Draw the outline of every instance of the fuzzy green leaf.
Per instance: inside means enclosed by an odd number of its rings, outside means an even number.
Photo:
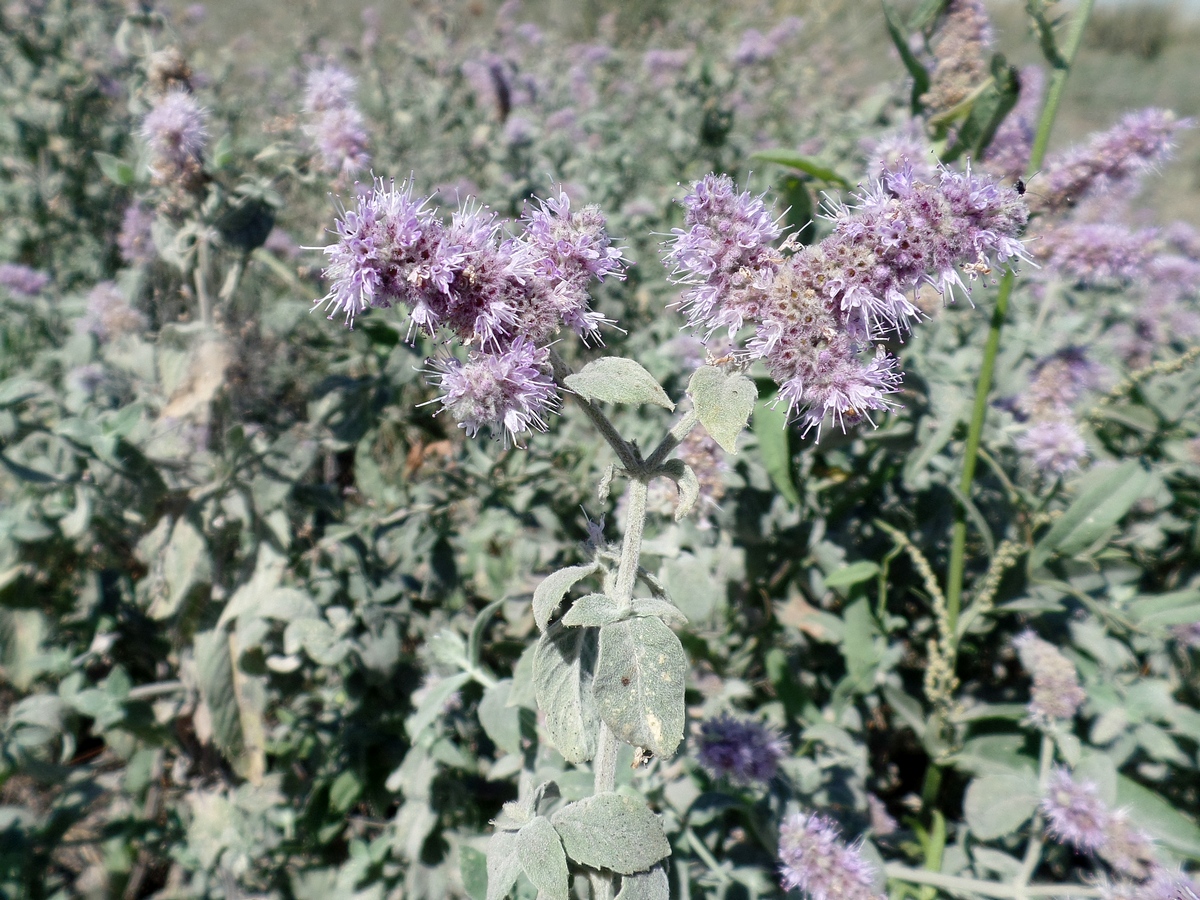
[[[757,388],[753,381],[741,374],[729,374],[715,367],[705,366],[698,369],[691,378],[688,389],[700,421],[722,449],[732,454],[736,452],[736,438],[745,427],[753,410],[758,395]]]
[[[538,890],[538,897],[542,900],[568,900],[569,873],[566,856],[561,840],[550,820],[543,816],[537,816],[519,830],[517,834],[517,852],[526,875]]]
[[[547,575],[535,589],[532,602],[534,618],[539,630],[546,631],[551,618],[562,602],[567,592],[579,581],[597,571],[598,566],[593,563],[589,565],[566,567]]]
[[[645,368],[635,361],[618,357],[604,357],[587,365],[578,373],[566,377],[564,381],[567,387],[585,399],[606,402],[637,405],[651,403],[673,411],[675,406],[661,386]]]
[[[614,792],[604,792],[562,807],[550,818],[570,858],[586,866],[609,869],[624,876],[645,871],[668,855],[670,851],[660,820],[642,801]]]
[[[600,714],[617,736],[627,743],[650,750],[655,756],[668,757],[674,753],[683,735],[684,717],[684,692],[687,669],[687,660],[678,637],[657,617],[637,617],[606,626],[600,630],[599,654],[593,691]]]
[[[592,684],[596,665],[597,637],[595,630],[590,628],[568,628],[556,623],[539,637],[533,661],[534,686],[539,707],[545,712],[547,730],[556,749],[569,762],[581,764],[595,755],[599,720]]]

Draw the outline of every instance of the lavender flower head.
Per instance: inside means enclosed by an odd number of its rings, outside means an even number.
[[[329,292],[316,303],[345,318],[348,325],[369,309],[402,306],[408,310],[409,326],[433,335],[444,328],[472,348],[466,363],[451,358],[432,363],[444,393],[441,403],[471,436],[487,423],[504,430],[506,441],[528,430],[545,428],[545,413],[556,405],[546,343],[563,325],[586,337],[595,337],[605,317],[589,308],[587,288],[592,278],[624,277],[620,251],[610,246],[603,216],[592,206],[573,213],[565,194],[543,203],[527,217],[523,234],[506,237],[494,212],[466,203],[446,224],[434,213],[426,200],[413,198],[411,185],[387,185],[378,179],[372,191],[361,193],[355,209],[345,211],[335,225],[336,242],[323,249],[329,260],[324,273],[330,284]]]
[[[151,228],[155,220],[155,214],[152,208],[140,202],[135,202],[127,207],[123,215],[121,228],[117,238],[117,245],[123,259],[131,265],[141,265],[151,263],[158,257],[152,236]]]
[[[1087,696],[1079,684],[1075,666],[1053,645],[1039,638],[1031,631],[1025,631],[1013,640],[1013,644],[1026,671],[1031,674],[1034,680],[1029,707],[1032,718],[1041,723],[1071,719]]]
[[[156,178],[165,181],[177,175],[190,173],[199,168],[199,160],[207,139],[206,114],[192,95],[181,90],[172,90],[162,96],[143,121],[142,133],[152,152],[151,170]]]
[[[0,267],[0,286],[15,296],[28,299],[34,297],[47,287],[51,280],[48,274],[24,265],[16,263],[2,263]]]
[[[1157,229],[1149,228],[1135,230],[1116,223],[1065,223],[1044,230],[1037,245],[1037,256],[1050,272],[1054,272],[1073,283],[1084,286],[1123,286],[1139,278],[1154,257],[1159,233]]]
[[[922,102],[934,112],[949,110],[963,100],[988,77],[989,51],[994,39],[990,18],[982,0],[950,0],[934,43],[935,66],[930,76],[930,88],[922,97]]]
[[[474,437],[483,426],[499,423],[503,426],[503,442],[517,441],[523,433],[533,430],[545,431],[545,415],[558,404],[554,383],[547,373],[549,368],[548,348],[539,348],[519,337],[504,353],[471,352],[465,363],[453,358],[438,361],[434,376],[444,393],[438,400],[470,437]]]
[[[1146,878],[1158,868],[1150,839],[1131,824],[1124,810],[1111,811],[1102,800],[1095,783],[1074,780],[1067,770],[1057,767],[1051,773],[1041,805],[1051,836],[1080,850],[1097,855],[1118,873],[1139,879]]]
[[[1086,145],[1074,148],[1049,161],[1033,202],[1046,211],[1053,212],[1075,204],[1089,194],[1104,192],[1148,170],[1168,158],[1173,149],[1177,133],[1192,124],[1190,120],[1179,120],[1169,111],[1151,108],[1127,115],[1112,129],[1094,136]]]
[[[1022,434],[1016,438],[1015,444],[1020,452],[1028,456],[1036,468],[1045,475],[1052,478],[1063,477],[1079,469],[1080,463],[1087,455],[1087,445],[1070,416],[1043,420],[1034,423]]]
[[[1086,781],[1075,781],[1066,769],[1056,767],[1050,774],[1041,805],[1042,811],[1046,818],[1050,834],[1058,841],[1067,843],[1085,852],[1096,852],[1104,842],[1106,825],[1108,821],[1108,810],[1100,797],[1096,784]]]
[[[874,888],[875,873],[856,847],[850,847],[841,842],[838,828],[831,820],[818,814],[804,815],[797,813],[784,820],[780,830],[779,852],[781,861],[781,882],[785,889],[800,889],[813,900],[882,900],[883,895]]]
[[[357,81],[349,72],[338,66],[330,64],[312,70],[307,75],[305,85],[304,108],[307,113],[319,113],[346,108],[353,104],[353,97],[357,87]]]
[[[1099,387],[1103,376],[1102,368],[1088,359],[1081,348],[1068,347],[1049,357],[1042,359],[1036,366],[1027,391],[1020,401],[1021,410],[1034,419],[1057,418],[1068,413],[1085,391]]]
[[[777,771],[779,762],[787,753],[787,744],[768,726],[756,721],[739,719],[726,712],[701,724],[697,755],[700,763],[714,778],[727,778],[738,784],[770,781]]]
[[[97,338],[100,343],[107,343],[123,335],[135,333],[145,329],[148,323],[144,315],[132,306],[114,282],[100,282],[88,293],[86,312],[77,323],[80,330],[90,333]]]
[[[357,84],[356,78],[337,65],[327,65],[310,72],[306,80],[304,107],[310,118],[304,129],[319,151],[322,170],[348,176],[367,167],[371,156],[366,152],[367,138],[364,119],[354,103],[353,97]]]
[[[685,202],[687,216],[666,256],[676,280],[687,286],[682,301],[690,325],[705,335],[726,327],[732,336],[746,322],[755,322],[757,332],[746,347],[745,356],[763,359],[790,410],[803,410],[805,431],[831,418],[844,429],[893,404],[886,398],[900,384],[895,361],[880,350],[866,363],[859,354],[876,340],[906,333],[920,313],[909,296],[925,284],[949,298],[997,263],[1029,258],[1018,237],[1028,214],[1019,194],[984,177],[942,169],[925,179],[906,163],[854,197],[855,205],[832,206],[833,233],[817,245],[803,247],[787,260],[769,245],[781,231],[759,199],[736,193],[728,177],[709,176],[696,184]]]

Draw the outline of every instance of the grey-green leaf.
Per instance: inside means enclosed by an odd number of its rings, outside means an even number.
[[[504,900],[515,884],[522,868],[518,850],[518,834],[513,832],[496,831],[489,840],[487,852],[487,887],[486,900]]]
[[[574,584],[596,571],[598,566],[593,563],[587,565],[566,567],[547,575],[534,591],[532,604],[535,621],[539,629],[544,632],[549,624],[550,619],[561,603],[566,594]]]
[[[133,167],[126,161],[114,155],[102,152],[95,152],[93,156],[103,174],[112,182],[123,187],[131,186],[134,182],[135,174]]]
[[[1032,774],[1014,774],[990,774],[973,780],[967,790],[964,805],[965,818],[973,834],[983,840],[992,840],[1012,833],[1032,816],[1041,798],[1037,778]]]
[[[525,874],[539,891],[538,897],[544,900],[567,900],[569,874],[566,855],[558,834],[548,818],[538,815],[517,832],[517,851]]]
[[[470,845],[464,845],[459,848],[460,872],[468,897],[472,900],[487,900],[488,877],[487,872],[487,858],[484,853]]]
[[[751,160],[759,160],[799,170],[818,180],[844,188],[852,187],[850,182],[830,167],[819,162],[811,157],[800,154],[793,150],[782,148],[774,148],[757,152],[751,155]]]
[[[646,871],[670,854],[670,848],[658,817],[641,801],[613,792],[605,792],[564,806],[553,815],[551,820],[570,858],[587,866],[610,869],[624,876]]]
[[[604,357],[588,364],[579,372],[565,378],[565,385],[584,399],[624,404],[638,404],[651,403],[673,411],[675,406],[661,386],[645,368],[633,360],[617,357]]]
[[[534,686],[539,707],[545,712],[547,729],[555,747],[568,762],[581,763],[591,759],[595,755],[599,716],[593,694],[593,685],[597,648],[597,637],[594,628],[569,628],[557,623],[539,638],[533,661]]]
[[[562,619],[562,624],[567,627],[575,627],[588,626],[597,627],[617,621],[621,618],[621,612],[614,601],[604,594],[590,594],[575,601]]]
[[[675,481],[678,488],[679,497],[674,514],[674,521],[679,522],[691,512],[699,496],[700,487],[698,479],[693,469],[680,459],[672,459],[663,467],[670,478]]]
[[[636,746],[643,747],[660,757],[671,757],[682,739],[685,713],[684,696],[687,661],[678,637],[657,617],[637,617],[606,626],[600,631],[599,652],[593,691],[600,714],[619,739]]]
[[[194,641],[194,649],[197,680],[201,695],[209,709],[215,743],[219,749],[232,759],[240,751],[243,738],[239,708],[234,684],[233,663],[230,654],[228,633],[223,629],[215,629],[197,634]]]
[[[469,682],[471,678],[470,673],[460,673],[444,678],[429,688],[417,710],[406,721],[406,729],[411,739],[415,741],[423,730],[437,720],[442,714],[446,701],[457,691]]]
[[[827,588],[843,588],[850,587],[875,577],[879,571],[879,567],[874,561],[859,561],[836,570],[825,577],[825,584]]]
[[[1125,776],[1119,775],[1117,781],[1117,792],[1116,805],[1129,810],[1129,814],[1134,823],[1172,849],[1195,859],[1200,859],[1200,827],[1159,795]]]
[[[1036,571],[1055,554],[1071,556],[1091,546],[1121,519],[1150,486],[1154,477],[1135,459],[1123,463],[1092,482],[1038,542],[1029,556],[1029,571]]]
[[[615,900],[670,900],[670,892],[669,881],[663,865],[657,865],[648,871],[623,876],[621,880],[621,888]]]
[[[705,366],[698,369],[691,378],[688,389],[700,421],[721,448],[730,453],[736,453],[736,439],[746,425],[758,397],[757,388],[752,380],[741,374],[729,374],[715,367]]]
[[[656,598],[639,598],[632,601],[632,615],[639,617],[657,617],[669,625],[682,626],[687,624],[687,618],[678,608],[668,601]]]

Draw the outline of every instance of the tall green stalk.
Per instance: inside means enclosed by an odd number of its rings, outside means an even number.
[[[962,476],[959,485],[962,497],[970,496],[1000,341],[1000,337],[1015,281],[1015,274],[1010,268],[1001,279],[996,305],[993,312],[976,389],[975,399],[964,452]],[[1041,168],[1067,79],[1081,43],[1084,30],[1095,0],[1080,0],[1065,45],[1051,76],[1026,172],[1026,179],[1031,179]],[[951,635],[956,633],[961,607],[967,528],[967,510],[959,504],[952,533],[952,543],[948,571],[946,595]]]

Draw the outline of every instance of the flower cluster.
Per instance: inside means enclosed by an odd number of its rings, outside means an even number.
[[[1050,833],[1054,838],[1079,850],[1099,856],[1118,874],[1140,880],[1154,875],[1162,867],[1154,858],[1152,844],[1148,836],[1133,826],[1123,810],[1110,810],[1100,797],[1097,785],[1087,781],[1076,781],[1066,769],[1058,768],[1051,773],[1041,805]]]
[[[854,197],[856,204],[832,207],[833,233],[819,244],[803,247],[786,259],[770,244],[781,232],[760,199],[737,193],[729,177],[711,175],[696,183],[686,200],[685,228],[677,230],[667,256],[677,281],[688,286],[681,300],[691,326],[706,335],[725,327],[732,335],[748,321],[757,325],[744,353],[764,360],[790,410],[804,409],[805,431],[831,418],[843,429],[893,405],[887,396],[898,388],[896,361],[880,349],[865,363],[859,354],[874,341],[905,334],[920,314],[909,295],[927,284],[947,298],[998,263],[1029,258],[1018,237],[1028,214],[1020,195],[987,177],[941,169],[924,178],[906,163]]]
[[[1015,439],[1017,448],[1031,460],[1038,471],[1051,478],[1062,477],[1076,470],[1088,451],[1073,414],[1073,407],[1085,391],[1097,387],[1101,378],[1101,370],[1077,348],[1069,347],[1040,362],[1035,369],[1029,388],[1019,404],[1020,410],[1029,419],[1025,431]]]
[[[739,719],[726,712],[701,724],[697,754],[700,764],[715,778],[727,778],[736,783],[768,782],[776,773],[780,760],[786,755],[788,748],[786,742],[768,726],[756,721]]]
[[[1034,678],[1029,709],[1034,720],[1041,723],[1071,719],[1087,697],[1078,682],[1078,676],[1074,665],[1053,645],[1039,638],[1031,631],[1026,631],[1013,640],[1023,667]]]
[[[31,267],[15,263],[2,263],[0,267],[0,286],[12,294],[22,298],[31,298],[37,295],[49,285],[51,279],[47,274]]]
[[[306,82],[304,108],[309,117],[304,131],[313,141],[320,155],[323,171],[349,175],[366,168],[370,161],[366,148],[367,138],[364,119],[352,100],[357,83],[353,76],[338,66],[327,65],[309,72]]]
[[[155,214],[152,208],[144,203],[137,201],[128,206],[123,214],[121,228],[117,237],[117,245],[123,259],[131,265],[147,264],[154,261],[157,256],[151,229],[155,219]]]
[[[920,100],[934,113],[948,110],[960,103],[988,77],[989,50],[994,39],[990,18],[981,0],[949,0],[933,46],[935,65],[930,77],[930,87]]]
[[[1146,171],[1167,158],[1173,148],[1176,134],[1191,124],[1189,120],[1179,120],[1169,111],[1151,108],[1127,115],[1114,127],[1093,137],[1086,145],[1072,149],[1048,162],[1032,201],[1039,210],[1053,212],[1072,206],[1089,194],[1101,193]]]
[[[485,208],[463,205],[446,224],[433,212],[427,199],[414,199],[411,186],[378,181],[335,224],[336,242],[324,248],[330,291],[316,303],[330,309],[330,318],[343,314],[348,325],[367,310],[400,305],[408,310],[410,326],[432,335],[445,328],[470,348],[466,361],[450,358],[434,361],[434,376],[445,392],[440,402],[471,436],[485,424],[505,428],[505,440],[545,426],[545,415],[556,403],[546,343],[564,324],[585,339],[598,339],[604,317],[589,307],[590,280],[624,276],[621,250],[611,246],[603,217],[595,206],[573,211],[567,194],[540,203],[523,221],[523,233],[506,237],[496,216]]]
[[[1154,256],[1159,234],[1155,228],[1133,229],[1117,223],[1069,222],[1049,227],[1044,231],[1037,247],[1036,257],[1048,270],[1077,285],[1095,287],[1115,287],[1131,283],[1143,275]]]
[[[123,335],[135,333],[144,330],[148,324],[144,315],[132,306],[118,287],[112,282],[103,282],[98,284],[89,292],[85,315],[78,321],[79,329],[95,336],[102,343],[107,343]]]
[[[780,829],[779,853],[781,861],[781,880],[785,889],[799,889],[815,900],[879,900],[883,895],[874,887],[875,873],[857,848],[845,845],[840,839],[839,830],[832,820],[819,814],[804,815],[796,813],[785,820]]]
[[[206,114],[191,94],[175,88],[162,95],[143,121],[141,132],[151,151],[151,172],[158,181],[164,183],[177,179],[192,179],[199,173],[202,153],[207,139]]]

